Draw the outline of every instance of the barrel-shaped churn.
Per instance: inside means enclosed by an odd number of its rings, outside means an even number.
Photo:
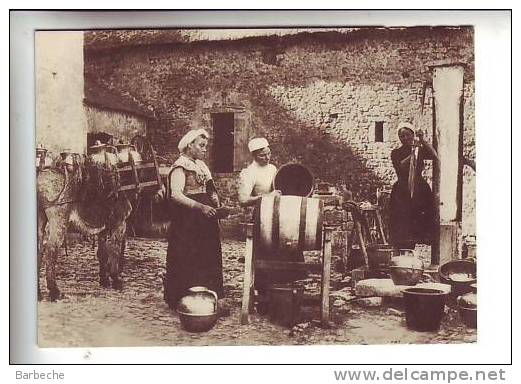
[[[264,196],[256,210],[255,225],[257,254],[263,259],[279,259],[287,261],[300,261],[299,256],[303,251],[320,250],[322,245],[323,202],[319,199],[294,196]]]

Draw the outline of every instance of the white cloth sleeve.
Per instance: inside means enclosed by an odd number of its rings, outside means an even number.
[[[243,169],[240,174],[239,178],[238,195],[239,201],[243,202],[244,201],[251,196],[255,185],[255,180],[251,172],[247,169]]]

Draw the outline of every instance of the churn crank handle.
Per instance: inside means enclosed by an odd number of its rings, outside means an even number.
[[[253,299],[252,295],[253,283],[253,273],[254,275],[253,266],[253,224],[249,222],[246,226],[246,238],[245,261],[244,271],[243,288],[243,292],[241,314],[241,325],[249,324],[249,314]]]

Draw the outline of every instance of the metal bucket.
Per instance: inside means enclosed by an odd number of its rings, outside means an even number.
[[[293,284],[274,284],[269,287],[268,292],[268,311],[271,321],[274,323],[288,327],[292,327],[296,324],[300,322],[301,317],[304,288],[302,284]]]
[[[408,288],[403,291],[406,314],[406,323],[408,328],[418,331],[435,331],[439,329],[444,313],[445,304],[448,294],[442,290],[425,288]]]
[[[391,263],[391,258],[399,255],[399,251],[391,245],[385,244],[374,244],[367,246],[367,251],[369,268],[373,270],[388,270]]]

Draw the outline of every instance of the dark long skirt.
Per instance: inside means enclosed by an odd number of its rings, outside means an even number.
[[[390,240],[393,245],[398,248],[414,248],[417,243],[421,243],[430,244],[434,233],[434,198],[430,187],[424,179],[420,178],[418,181],[413,198],[411,199],[406,181],[397,181],[393,186],[390,203]]]
[[[179,299],[186,295],[188,288],[195,286],[204,286],[216,292],[219,297],[223,297],[222,255],[218,221],[214,218],[206,218],[200,211],[176,205],[172,210],[172,218],[168,238],[168,246],[166,266],[165,299],[171,309],[175,307]],[[211,201],[206,194],[196,194],[189,197],[203,204],[212,205]]]

